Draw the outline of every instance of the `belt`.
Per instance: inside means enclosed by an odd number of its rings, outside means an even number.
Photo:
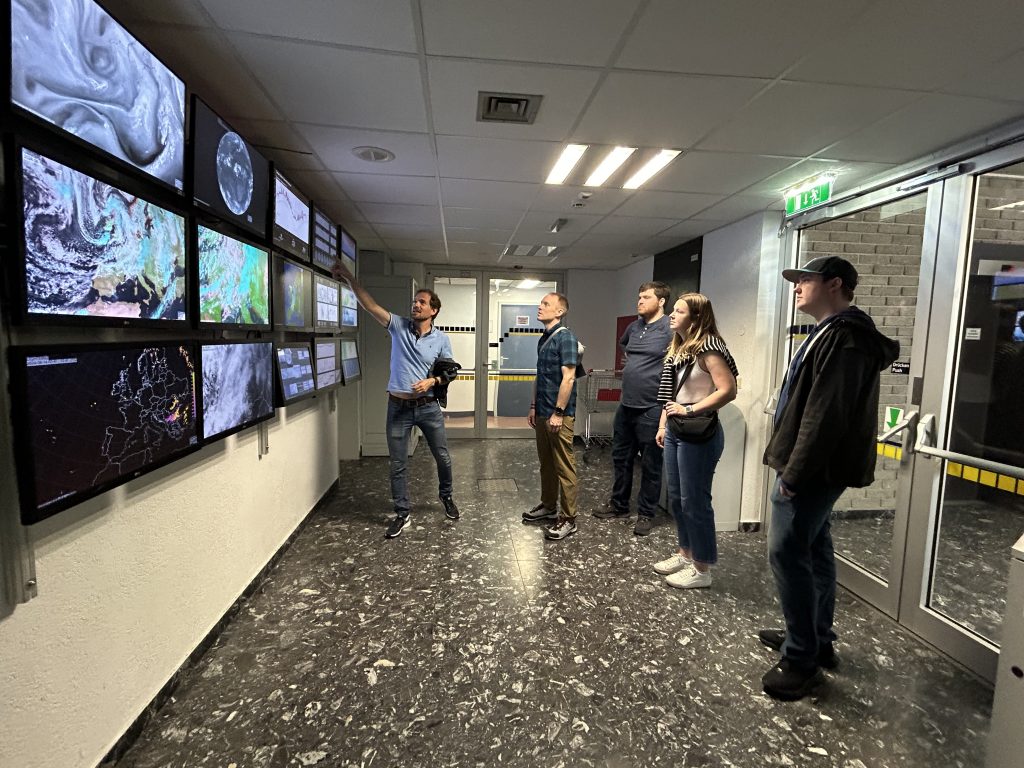
[[[388,394],[389,400],[403,407],[414,408],[429,404],[435,402],[437,398],[432,396],[423,396],[412,399],[406,399],[397,397],[389,392]]]

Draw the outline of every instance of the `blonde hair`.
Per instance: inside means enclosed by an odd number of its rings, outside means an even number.
[[[724,343],[717,326],[711,302],[706,296],[700,293],[693,292],[680,295],[677,300],[685,302],[688,308],[691,322],[689,328],[684,331],[685,338],[678,332],[674,332],[665,358],[677,364],[694,358],[710,338],[715,338]]]

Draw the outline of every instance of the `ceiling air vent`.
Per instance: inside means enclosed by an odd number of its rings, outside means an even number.
[[[389,150],[374,146],[360,146],[352,149],[352,153],[358,158],[367,162],[389,162],[395,159],[395,154]]]
[[[483,122],[492,122],[530,124],[534,123],[543,95],[536,95],[486,92],[480,91],[478,97],[477,120]]]

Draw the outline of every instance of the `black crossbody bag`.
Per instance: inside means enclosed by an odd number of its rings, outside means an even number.
[[[690,443],[705,443],[712,439],[717,431],[719,420],[717,410],[706,413],[688,416],[672,415],[667,415],[667,425],[675,438]],[[676,388],[673,400],[678,395],[679,391],[697,362],[695,357],[693,362],[689,363]]]

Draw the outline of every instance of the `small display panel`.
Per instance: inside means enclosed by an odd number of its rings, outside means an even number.
[[[275,255],[274,260],[274,324],[277,328],[302,331],[313,331],[312,288],[312,273],[309,269]]]
[[[202,345],[201,352],[203,438],[207,440],[225,436],[269,418],[273,413],[273,343],[268,342],[207,344]]]
[[[353,340],[348,340],[342,339],[341,355],[343,382],[347,384],[358,380],[361,376],[359,361],[356,342]]]
[[[270,256],[268,251],[199,225],[197,230],[199,287],[199,319],[201,323],[257,328],[270,328],[270,292],[269,288]]]
[[[23,147],[21,151],[26,314],[104,318],[120,323],[127,321],[187,321],[185,218]]]
[[[276,348],[277,367],[279,378],[279,385],[283,403],[287,404],[311,395],[315,393],[314,369],[309,343],[279,344]]]
[[[342,227],[340,230],[340,243],[341,259],[343,263],[354,276],[356,272],[357,244],[353,237]]]
[[[1015,323],[1015,327],[1013,328],[1012,337],[1014,341],[1020,342],[1024,342],[1024,310],[1016,312]]]
[[[341,284],[341,297],[342,309],[341,324],[343,328],[356,328],[358,324],[358,319],[357,300],[354,291],[347,285]]]
[[[330,272],[338,256],[338,226],[323,212],[314,206],[313,225],[313,263],[324,270]]]
[[[193,98],[194,198],[197,203],[213,211],[222,218],[254,233],[261,239],[266,237],[270,176],[269,162],[215,113],[201,99]]]
[[[192,344],[172,343],[148,346],[107,345],[80,348],[16,349],[12,350],[12,374],[19,411],[16,421],[23,521],[30,524],[135,477],[192,449],[198,444]]]
[[[298,190],[279,173],[275,173],[275,194],[274,245],[305,261],[309,261],[309,242],[311,221],[309,203],[299,195]]]
[[[185,145],[185,84],[93,0],[11,0],[11,97],[13,104],[178,190],[183,189]]]
[[[338,386],[341,382],[340,358],[341,354],[341,339],[316,339],[314,343],[316,379],[316,390],[321,391]]]
[[[337,282],[314,274],[314,286],[316,309],[316,327],[317,331],[330,330],[336,330],[340,328],[340,321],[339,317],[341,285]]]

